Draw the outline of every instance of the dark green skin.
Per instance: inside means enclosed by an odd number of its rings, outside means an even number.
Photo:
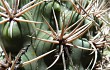
[[[53,29],[56,30],[56,26],[55,26],[55,20],[54,20],[54,16],[53,16],[53,9],[54,9],[54,12],[55,12],[56,18],[57,19],[58,25],[60,27],[60,21],[62,21],[60,20],[61,6],[57,1],[53,1],[46,4],[45,4],[44,9],[42,11],[43,12],[43,15],[50,24]],[[52,9],[52,8],[54,8]],[[48,28],[48,27],[47,28]]]
[[[1,26],[0,31],[1,39],[5,48],[7,52],[11,52],[13,56],[14,55],[17,54],[21,49],[22,48],[28,44],[31,44],[31,38],[30,38],[26,35],[30,35],[31,33],[30,32],[30,28],[28,23],[23,23],[14,21],[14,23],[10,23],[14,20],[12,20],[8,22],[0,25]],[[11,30],[11,24],[13,24],[12,29],[12,33]],[[18,18],[22,18],[22,19],[24,18],[20,17]]]

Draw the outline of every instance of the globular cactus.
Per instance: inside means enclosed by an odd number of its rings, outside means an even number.
[[[104,36],[101,29],[105,23],[101,20],[99,20],[103,17],[100,15],[100,11],[101,7],[99,7],[98,11],[94,10],[94,8],[98,8],[98,2],[100,2],[100,0],[96,1],[92,0],[87,0],[83,1],[79,0],[66,0],[68,1],[60,0],[11,0],[13,1],[7,0],[1,0],[0,3],[0,40],[1,48],[0,50],[3,51],[0,58],[2,60],[4,60],[0,62],[0,70],[6,70],[4,69],[11,70],[16,70],[14,69],[21,70],[72,70],[82,70],[89,69],[91,70],[96,69],[96,65],[98,61],[101,61],[102,57],[101,51],[105,48],[104,47],[108,41],[104,38],[107,36]]]

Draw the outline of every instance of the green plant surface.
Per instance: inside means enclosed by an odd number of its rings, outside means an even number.
[[[87,70],[96,70],[102,66],[101,62],[103,62],[103,59],[105,55],[109,56],[109,51],[104,50],[108,48],[109,48],[109,22],[105,19],[106,15],[104,15],[105,12],[109,10],[110,9],[105,9],[106,5],[104,5],[104,0],[74,0],[0,0],[0,55],[1,53],[0,60],[0,70],[30,70]],[[103,70],[103,66],[102,69]]]

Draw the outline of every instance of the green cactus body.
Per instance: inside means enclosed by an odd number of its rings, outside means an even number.
[[[34,49],[32,46],[30,46],[27,51],[23,54],[21,56],[19,59],[20,61],[19,62],[20,64],[25,62],[33,59],[37,57]],[[37,61],[35,61],[31,63],[22,67],[21,64],[20,67],[17,67],[17,70],[37,70],[37,64],[38,66]],[[0,57],[0,60],[3,60],[4,62],[5,56],[3,52]],[[2,52],[3,51],[0,47],[0,52]],[[17,65],[19,65],[18,63]],[[0,43],[1,43],[1,42],[0,41]]]
[[[30,38],[26,35],[31,35],[32,34],[34,30],[33,27],[35,25],[31,24],[22,22],[19,22],[12,20],[9,21],[3,24],[0,24],[0,26],[3,28],[0,28],[0,33],[3,43],[4,46],[7,52],[12,52],[13,54],[17,54],[21,48],[22,48],[28,44],[31,44],[31,38]],[[27,18],[22,18],[25,16],[21,17],[18,18],[22,19],[26,19]],[[4,17],[3,19],[5,19]]]
[[[33,12],[32,15],[33,16],[35,17],[33,18],[35,21],[39,21],[44,22],[42,24],[38,24],[37,23],[36,28],[41,28],[39,29],[50,31],[50,30],[44,19],[45,18],[50,24],[53,28],[53,29],[57,30],[55,28],[55,23],[54,25],[55,20],[52,18],[54,18],[52,12],[53,14],[52,8],[53,8],[57,16],[57,19],[60,23],[60,13],[61,9],[60,4],[56,1],[51,1],[49,2],[45,2],[40,5],[36,7],[31,11]],[[36,30],[36,32],[38,32],[37,34],[40,34],[38,33],[40,32]],[[42,16],[43,14],[44,18]],[[35,14],[36,14],[36,15],[35,16]],[[59,23],[59,25],[60,25],[60,24]]]
[[[55,1],[51,1],[53,2],[50,2],[46,4],[45,5],[43,11],[42,9],[43,15],[50,24],[54,30],[56,30],[55,26],[55,22],[53,14],[53,10],[54,10],[58,23],[61,21],[60,18],[61,7],[59,3]],[[61,25],[59,24],[58,24],[59,26]],[[47,26],[48,30],[50,29],[48,28]]]
[[[53,49],[57,49],[57,51],[47,56],[40,60],[38,60],[38,70],[41,70],[47,68],[55,59],[55,55],[57,55],[59,49],[59,45],[57,44],[53,44],[41,41],[37,40],[36,41],[36,45],[35,49],[36,47],[36,52],[37,56],[39,56]],[[76,49],[73,45],[71,48],[68,48],[70,52],[71,53],[69,53],[75,66],[79,66],[80,65],[79,69],[83,69],[82,68],[84,69],[82,65],[82,60],[81,62],[82,56],[82,55],[86,55],[85,52],[86,54],[86,50],[84,53],[84,50],[77,48]],[[90,44],[88,42],[84,41],[82,43],[82,40],[78,39],[76,40],[75,41],[74,39],[73,44],[77,46],[81,46],[82,47],[83,46],[85,48],[91,48]],[[50,69],[54,70],[57,69],[61,69],[59,70],[63,69],[63,64],[61,58],[60,58],[55,65],[51,68]],[[50,40],[53,40],[53,38],[44,33],[40,33],[39,36],[39,38]],[[70,63],[67,56],[65,56],[66,60],[67,69],[69,69],[69,63]],[[52,33],[50,32],[48,31],[48,33]],[[90,62],[89,60],[88,63]],[[65,45],[64,47],[66,47]]]
[[[39,56],[49,51],[50,49],[51,51],[50,47],[51,48],[50,44],[51,46],[51,43],[44,42],[39,40],[36,40],[35,45],[36,55]],[[38,60],[38,70],[42,70],[47,68],[47,66],[44,61],[44,57],[43,59]],[[40,32],[37,36],[38,38],[51,39],[50,36],[49,36],[44,33]],[[46,32],[50,33],[52,32],[48,31]]]
[[[20,64],[22,64],[22,63],[38,57],[54,49],[56,49],[55,51],[48,55],[42,58],[23,67],[18,68],[18,70],[44,70],[50,66],[55,60],[57,56],[61,54],[61,56],[59,56],[58,61],[48,70],[64,70],[64,69],[66,65],[66,70],[73,70],[77,69],[78,70],[84,70],[88,67],[88,70],[92,68],[93,62],[91,62],[92,58],[94,62],[95,54],[91,49],[94,49],[94,45],[97,52],[97,57],[96,61],[101,60],[102,56],[99,51],[100,51],[100,47],[98,50],[97,46],[98,44],[99,47],[101,42],[101,46],[105,46],[105,37],[104,35],[104,40],[99,40],[100,42],[94,39],[96,39],[102,37],[101,31],[102,21],[98,19],[97,14],[98,13],[97,10],[102,9],[101,7],[98,9],[94,11],[94,8],[92,10],[92,6],[95,7],[98,3],[96,5],[94,0],[71,0],[67,1],[59,0],[32,0],[11,0],[13,1],[7,0],[1,0],[0,3],[0,22],[9,18],[10,20],[2,24],[1,22],[0,27],[0,45],[2,45],[5,49],[9,56],[10,51],[13,57],[12,59],[14,60],[19,51],[24,47],[31,45],[25,53],[21,55],[20,60],[21,58]],[[0,61],[1,60],[5,59],[4,54],[0,57]],[[63,45],[63,49],[62,52],[61,52],[61,48]],[[41,24],[37,24],[37,22],[42,22]],[[4,5],[6,2],[10,3],[8,4]],[[90,42],[92,42],[93,46],[91,46]],[[84,48],[88,48],[89,50],[85,50]],[[98,38],[96,35],[99,33],[99,34]],[[76,46],[79,46],[83,48],[79,48]],[[89,67],[87,66],[91,63],[90,67]],[[0,64],[0,69],[2,65],[3,64]],[[83,38],[87,38],[84,41]],[[37,4],[39,1],[39,5],[37,5]],[[20,19],[24,19],[25,20],[20,20]],[[1,49],[0,49],[1,52],[3,50]],[[16,2],[20,1],[19,2],[19,3]],[[82,20],[79,19],[83,18],[82,19]],[[99,16],[100,18],[100,13]],[[78,22],[77,24],[75,23]],[[68,55],[69,52],[69,57]]]
[[[32,46],[30,46],[27,51],[27,52],[24,53],[21,57],[21,63],[31,60],[37,57],[34,49]],[[38,66],[37,61],[35,61],[27,65],[25,65],[25,66],[20,68],[20,70],[37,70],[37,64]]]

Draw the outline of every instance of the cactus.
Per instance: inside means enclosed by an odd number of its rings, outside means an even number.
[[[102,61],[103,55],[103,50],[107,47],[109,46],[109,40],[106,38],[109,37],[109,32],[105,32],[103,27],[108,25],[107,23],[101,14],[105,13],[108,9],[103,10],[103,2],[105,1],[95,0],[97,1],[91,0],[61,0],[10,0],[1,0],[0,3],[0,47],[1,45],[0,52],[1,53],[0,60],[0,70],[46,70],[86,70],[84,69],[90,70],[97,69],[97,67],[98,63]]]

